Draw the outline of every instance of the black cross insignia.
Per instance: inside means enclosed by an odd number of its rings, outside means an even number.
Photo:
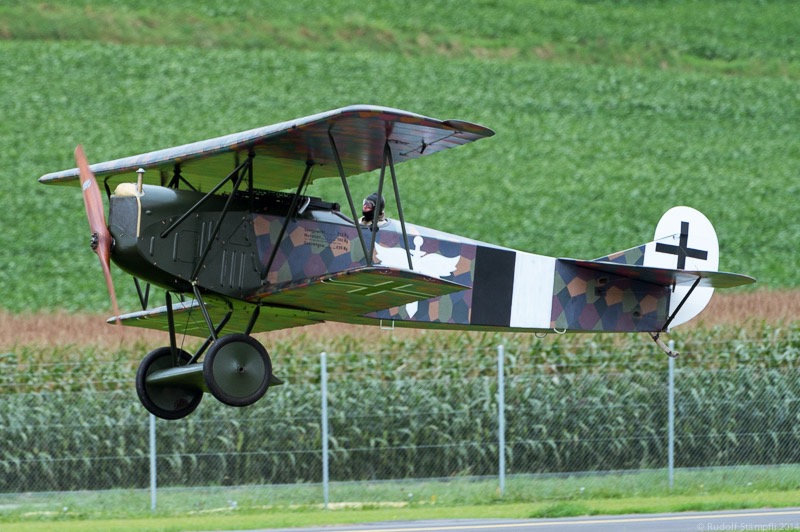
[[[696,249],[688,248],[688,240],[689,222],[681,222],[681,232],[678,246],[670,245],[657,242],[655,250],[658,252],[677,255],[678,259],[677,269],[685,269],[686,259],[688,257],[704,260],[707,260],[708,252]]]
[[[389,280],[373,284],[363,282],[349,281],[343,281],[336,279],[329,279],[325,282],[340,285],[344,285],[353,288],[346,291],[347,293],[356,294],[367,297],[389,293],[396,293],[413,296],[419,299],[428,299],[434,296],[416,290],[414,284],[401,281]]]

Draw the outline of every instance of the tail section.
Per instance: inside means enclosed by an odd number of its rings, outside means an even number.
[[[643,265],[647,267],[692,271],[717,272],[719,265],[719,247],[716,233],[711,223],[701,212],[689,207],[680,206],[669,209],[661,218],[656,228],[654,240],[645,246]],[[669,313],[672,319],[668,325],[672,327],[688,321],[703,311],[711,299],[714,290],[714,286],[697,286],[690,294],[691,286],[675,286],[671,296]]]
[[[636,297],[646,296],[636,306],[634,313],[636,330],[643,330],[643,317],[650,316],[649,326],[657,325],[650,332],[666,331],[670,328],[688,321],[700,313],[708,304],[715,288],[723,288],[752,283],[756,280],[748,276],[718,271],[719,261],[719,246],[715,231],[709,220],[697,210],[684,206],[671,208],[663,215],[656,228],[654,240],[646,244],[590,261],[578,261],[570,259],[558,259],[559,263],[612,276],[607,278],[597,277],[599,281],[607,283],[615,279],[626,279],[646,284],[630,287]],[[646,287],[663,287],[661,292],[646,293]],[[642,311],[645,307],[657,309],[649,314]],[[658,301],[658,305],[644,305],[649,301]]]

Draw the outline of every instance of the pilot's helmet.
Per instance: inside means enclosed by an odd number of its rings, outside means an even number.
[[[377,193],[373,193],[363,200],[362,207],[362,213],[366,221],[370,221],[373,219],[377,205],[378,217],[382,216],[384,213],[385,202],[383,197],[380,197],[380,202],[377,201],[379,197]]]

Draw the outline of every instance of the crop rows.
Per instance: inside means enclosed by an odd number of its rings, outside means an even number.
[[[283,339],[266,336],[261,338],[270,351],[276,373],[293,383],[319,383],[319,352],[329,352],[329,372],[334,379],[395,381],[399,378],[418,379],[496,377],[496,346],[505,345],[505,372],[508,377],[550,373],[569,374],[581,371],[612,374],[624,371],[660,372],[665,369],[665,356],[645,336],[637,334],[579,335],[552,335],[542,338],[530,334],[458,333],[439,332],[415,335],[396,335],[374,329],[374,335],[342,335],[334,337],[315,335],[293,335]],[[0,395],[15,393],[57,391],[65,392],[130,390],[138,362],[156,345],[135,342],[112,349],[106,346],[68,345],[55,348],[19,345],[0,355]],[[669,335],[682,354],[678,361],[678,368],[723,369],[754,367],[769,369],[797,369],[800,344],[800,324],[791,323],[784,325],[752,325],[747,328],[724,326],[713,328],[678,329]],[[183,347],[191,351],[200,344],[196,342]]]
[[[408,221],[526,251],[556,256],[597,257],[649,241],[660,216],[673,204],[688,204],[703,211],[716,226],[721,246],[721,269],[752,274],[773,290],[798,285],[792,268],[800,237],[790,229],[798,218],[796,167],[798,128],[797,82],[773,77],[755,78],[520,61],[500,62],[435,57],[411,58],[377,54],[332,54],[286,50],[232,50],[9,41],[0,43],[5,68],[0,73],[0,113],[13,118],[0,125],[2,181],[16,191],[0,197],[0,246],[5,254],[0,276],[4,307],[15,312],[53,308],[93,310],[109,308],[96,260],[85,244],[86,224],[78,188],[44,187],[35,181],[42,174],[71,167],[74,145],[83,142],[91,161],[107,160],[247,129],[354,103],[382,104],[440,117],[475,121],[497,130],[496,137],[398,167],[404,212]],[[308,193],[344,203],[340,182],[319,180]],[[115,269],[123,309],[136,308],[135,290]],[[353,193],[362,198],[375,189],[375,175],[353,178]],[[458,204],[447,201],[456,190]],[[102,78],[109,83],[85,83]]]
[[[498,459],[496,354],[477,343],[478,347],[424,352],[329,355],[329,389],[331,473],[332,480],[388,479],[496,475]],[[539,353],[508,350],[505,395],[507,469],[510,473],[560,473],[661,468],[666,466],[667,378],[664,356],[642,355],[635,343],[613,347],[615,340],[603,339],[541,343]],[[676,370],[676,466],[699,467],[796,463],[800,460],[800,381],[796,369],[800,348],[797,331],[764,331],[761,341],[736,339],[709,345],[710,349],[687,353]],[[288,385],[271,390],[256,406],[243,409],[226,408],[207,397],[196,413],[183,421],[158,423],[158,458],[159,486],[179,486],[317,482],[321,480],[319,357],[293,356],[283,366]],[[125,389],[73,391],[66,390],[4,393],[0,435],[5,443],[0,460],[0,492],[147,486],[148,419],[128,385]]]

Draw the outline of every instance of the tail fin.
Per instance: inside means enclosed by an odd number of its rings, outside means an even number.
[[[678,206],[670,209],[662,216],[656,228],[654,240],[645,245],[643,265],[648,267],[665,268],[690,271],[718,271],[719,263],[719,247],[716,233],[710,221],[700,212],[690,207]],[[704,310],[713,295],[714,288],[709,286],[698,286],[680,308],[671,321],[670,326],[675,326],[688,321]],[[676,286],[670,299],[670,317],[684,300],[691,287]]]
[[[574,261],[580,266],[625,276],[672,288],[669,300],[668,319],[663,330],[686,322],[699,314],[709,303],[715,287],[730,287],[751,283],[756,280],[746,275],[719,272],[719,248],[716,233],[710,221],[697,210],[684,206],[671,208],[663,215],[656,228],[654,240],[644,245],[615,253],[593,261]]]

